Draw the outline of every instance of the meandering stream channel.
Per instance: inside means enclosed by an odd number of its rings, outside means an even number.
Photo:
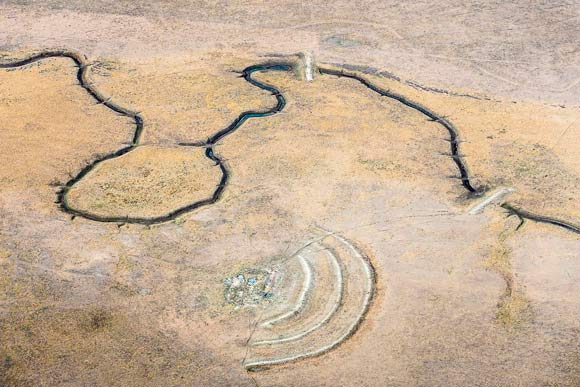
[[[271,92],[278,102],[275,106],[265,111],[247,111],[240,114],[233,122],[210,137],[207,141],[192,143],[179,143],[180,146],[206,147],[205,155],[219,166],[222,173],[222,177],[213,194],[208,198],[174,210],[164,215],[155,217],[106,217],[73,208],[67,202],[67,194],[74,185],[84,178],[101,163],[124,155],[139,147],[144,127],[144,119],[140,113],[126,108],[115,103],[96,88],[90,77],[90,63],[85,56],[73,51],[46,51],[18,61],[0,64],[0,68],[11,69],[20,67],[49,58],[69,58],[78,66],[77,78],[80,86],[99,103],[120,115],[131,118],[136,126],[130,145],[95,160],[67,182],[57,194],[59,206],[67,213],[100,222],[133,223],[148,225],[170,221],[186,213],[201,207],[213,204],[219,200],[227,186],[230,174],[227,165],[215,152],[214,147],[218,142],[237,130],[250,118],[263,118],[276,114],[284,109],[286,101],[279,89],[254,79],[253,74],[260,72],[283,71],[291,71],[294,66],[290,63],[280,63],[249,66],[242,71],[242,77],[253,86]],[[361,76],[335,69],[319,67],[319,73],[358,80],[361,84],[382,96],[390,98],[422,114],[443,127],[449,133],[450,155],[458,169],[463,187],[473,196],[480,196],[484,191],[474,185],[467,165],[460,152],[459,132],[451,122],[425,107],[402,96],[380,88]],[[545,216],[537,215],[515,207],[507,203],[503,203],[502,207],[522,220],[526,219],[558,226],[572,232],[580,234],[580,227],[568,222]]]

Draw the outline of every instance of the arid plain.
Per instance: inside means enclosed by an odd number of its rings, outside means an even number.
[[[578,6],[573,3],[478,3],[334,2],[243,2],[218,5],[184,2],[50,2],[0,1],[0,67],[0,114],[0,385],[238,386],[423,385],[580,385],[580,158],[580,131]],[[20,67],[7,65],[46,51],[86,54],[90,86],[105,97],[90,96],[78,74],[83,68],[67,57],[49,57]],[[249,118],[215,143],[210,139],[248,111],[273,113]],[[251,65],[287,65],[245,73]],[[143,131],[135,142],[136,121],[143,120]],[[220,196],[194,208],[187,207],[211,198],[221,188]],[[110,106],[121,106],[132,114],[121,114]],[[459,133],[454,141],[447,124]]]

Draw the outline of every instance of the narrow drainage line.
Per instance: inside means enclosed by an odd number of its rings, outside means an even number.
[[[273,86],[255,80],[252,76],[253,72],[274,71],[291,71],[292,65],[288,63],[265,64],[250,66],[243,70],[241,76],[249,83],[261,89],[271,92],[277,98],[277,105],[268,111],[248,111],[241,114],[227,127],[221,130],[204,142],[190,143],[179,143],[180,146],[191,146],[206,147],[206,155],[220,167],[222,177],[211,197],[201,200],[158,217],[114,217],[102,216],[74,208],[67,202],[67,196],[71,188],[90,173],[102,162],[123,156],[139,146],[144,129],[144,120],[141,114],[112,102],[110,97],[105,97],[95,86],[90,77],[90,64],[84,55],[70,50],[44,51],[28,58],[8,63],[0,63],[0,69],[11,69],[20,67],[50,58],[70,58],[78,68],[77,79],[81,87],[99,103],[120,115],[133,119],[136,127],[130,145],[95,160],[84,168],[74,177],[67,182],[57,194],[56,202],[63,211],[75,217],[79,216],[93,221],[117,223],[132,223],[150,225],[171,221],[184,214],[201,207],[213,204],[220,199],[227,184],[229,176],[229,171],[224,160],[215,155],[214,146],[219,140],[234,132],[250,118],[271,116],[283,110],[286,104],[286,100],[279,90]],[[361,76],[341,70],[319,67],[320,73],[353,79],[380,95],[393,99],[421,113],[433,121],[438,123],[448,130],[451,155],[459,171],[463,187],[474,196],[483,195],[483,189],[477,188],[472,184],[467,164],[460,152],[459,132],[452,123],[423,106],[391,91],[380,88]],[[501,206],[520,218],[562,227],[575,233],[580,233],[580,227],[568,222],[549,217],[537,215],[515,207],[507,202]]]
[[[84,55],[73,51],[65,50],[55,50],[42,52],[27,58],[8,63],[0,63],[0,69],[10,69],[17,68],[49,58],[70,58],[78,68],[76,77],[81,87],[100,104],[120,115],[133,119],[135,128],[130,145],[95,160],[84,168],[64,185],[57,193],[57,203],[61,210],[75,217],[79,216],[93,221],[117,223],[131,223],[149,225],[167,222],[175,219],[181,215],[201,207],[213,204],[220,199],[228,182],[229,171],[225,161],[216,156],[213,146],[221,139],[234,132],[250,118],[270,116],[282,111],[287,103],[279,90],[274,87],[251,78],[254,72],[274,71],[290,71],[291,64],[267,64],[250,66],[243,70],[242,77],[251,84],[261,89],[271,92],[277,98],[277,106],[265,111],[248,111],[241,114],[227,127],[219,131],[206,142],[193,144],[177,144],[181,146],[193,145],[207,147],[205,155],[219,166],[222,176],[211,197],[198,201],[157,217],[103,216],[77,209],[71,206],[67,199],[67,195],[74,186],[104,161],[114,159],[127,154],[137,148],[140,144],[144,128],[144,120],[140,113],[123,107],[113,102],[96,88],[90,77],[90,64]]]
[[[357,81],[371,90],[381,95],[395,100],[421,113],[434,122],[438,123],[448,130],[451,156],[459,171],[463,187],[473,196],[480,196],[484,194],[484,190],[476,187],[472,184],[468,166],[460,152],[460,147],[459,132],[451,122],[423,106],[410,100],[403,96],[381,88],[373,84],[365,78],[350,72],[319,66],[318,69],[321,74],[325,74],[352,79]],[[515,207],[508,203],[500,205],[512,214],[516,215],[521,219],[527,219],[560,227],[572,232],[580,234],[580,226],[561,220],[550,217],[537,215]]]
[[[553,225],[560,227],[577,234],[580,234],[580,226],[569,222],[550,217],[538,215],[519,208],[508,203],[504,203],[500,206],[507,210],[510,215],[514,215],[518,217],[521,221],[517,228],[519,229],[523,224],[525,219],[537,222],[542,223]]]
[[[324,74],[347,78],[355,80],[371,90],[381,95],[397,101],[410,108],[419,112],[433,121],[444,127],[448,131],[450,144],[451,156],[459,171],[462,184],[465,189],[474,196],[479,196],[483,193],[482,189],[477,188],[472,184],[468,166],[460,152],[460,148],[459,133],[452,123],[417,103],[410,100],[403,96],[381,88],[375,85],[363,77],[353,73],[345,72],[343,69],[339,70],[322,67],[318,67],[319,71]]]

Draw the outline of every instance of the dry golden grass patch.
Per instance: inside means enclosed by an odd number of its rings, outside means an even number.
[[[103,162],[72,188],[66,197],[66,204],[76,210],[104,217],[158,217],[194,203],[211,197],[221,178],[221,171],[212,161],[205,157],[203,148],[170,148],[155,146],[142,146],[121,157]]]

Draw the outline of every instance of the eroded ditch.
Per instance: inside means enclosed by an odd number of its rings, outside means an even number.
[[[410,100],[403,96],[381,88],[375,85],[363,77],[353,73],[329,68],[319,67],[320,74],[325,74],[352,79],[357,81],[366,87],[382,96],[390,98],[399,102],[406,106],[423,114],[430,120],[439,124],[449,132],[450,156],[455,163],[459,171],[462,185],[469,193],[471,197],[477,197],[482,195],[485,191],[482,187],[477,187],[473,184],[467,164],[460,152],[460,145],[459,132],[452,123],[445,118],[436,114],[427,108],[417,103]],[[580,234],[580,227],[570,222],[546,216],[538,215],[516,207],[507,202],[500,204],[507,211],[510,216],[514,215],[518,217],[521,221],[519,228],[523,225],[524,220],[531,220],[537,222],[558,226],[574,233]]]
[[[57,196],[57,202],[61,209],[74,217],[78,216],[94,221],[120,223],[134,223],[148,225],[166,222],[201,207],[213,204],[220,199],[227,185],[230,174],[225,161],[216,154],[214,147],[217,143],[240,128],[248,119],[268,117],[282,111],[286,105],[286,101],[280,90],[273,86],[256,80],[251,76],[257,72],[282,71],[291,71],[294,65],[290,63],[271,63],[249,66],[242,71],[241,75],[247,82],[260,89],[270,92],[277,100],[276,106],[264,111],[247,111],[240,114],[231,124],[217,132],[205,141],[192,143],[179,143],[180,146],[206,147],[205,155],[221,169],[222,177],[213,194],[209,197],[172,211],[162,216],[150,217],[130,217],[100,216],[96,214],[74,208],[67,203],[67,194],[73,186],[84,178],[100,164],[105,161],[117,158],[130,152],[139,146],[144,128],[144,119],[140,113],[126,108],[114,102],[97,89],[90,77],[91,64],[85,56],[77,52],[65,50],[45,51],[27,58],[8,63],[0,63],[0,68],[11,69],[22,67],[48,58],[67,58],[72,60],[78,68],[77,79],[81,87],[100,104],[120,115],[130,118],[134,121],[135,128],[130,145],[95,160],[84,168],[75,176],[63,185]],[[484,194],[484,189],[473,184],[469,169],[460,151],[459,131],[450,121],[427,108],[400,95],[381,88],[363,77],[351,72],[319,66],[318,71],[323,74],[352,79],[380,95],[394,100],[422,114],[432,121],[442,126],[449,133],[450,155],[457,167],[462,186],[467,190],[472,198]],[[515,215],[522,220],[530,220],[560,227],[580,235],[580,227],[572,223],[546,216],[536,215],[505,202],[501,205],[511,215]]]
[[[77,79],[81,87],[100,104],[120,115],[133,119],[135,124],[135,129],[130,145],[95,160],[84,168],[75,176],[63,185],[61,189],[57,194],[57,202],[62,210],[70,214],[74,217],[79,216],[93,221],[119,223],[132,223],[148,225],[170,221],[197,208],[215,203],[220,199],[229,179],[229,173],[227,165],[214,151],[214,146],[218,141],[237,130],[250,118],[266,117],[282,111],[286,104],[286,100],[279,90],[272,86],[260,82],[252,78],[252,74],[256,72],[273,71],[289,71],[293,67],[288,64],[267,64],[250,66],[243,70],[242,77],[251,84],[261,89],[271,92],[277,98],[277,106],[265,111],[247,111],[240,114],[230,125],[216,133],[206,141],[201,143],[180,143],[179,146],[201,146],[206,148],[205,155],[219,166],[222,177],[213,194],[208,198],[177,209],[161,216],[153,217],[125,217],[103,216],[74,208],[67,202],[67,195],[69,191],[99,165],[105,161],[120,157],[136,149],[140,144],[144,126],[144,120],[141,114],[114,103],[111,98],[106,96],[96,88],[90,77],[90,63],[84,55],[73,51],[63,51],[46,51],[24,59],[9,63],[0,63],[0,68],[11,69],[22,67],[43,60],[53,58],[67,58],[72,60],[78,68]]]

